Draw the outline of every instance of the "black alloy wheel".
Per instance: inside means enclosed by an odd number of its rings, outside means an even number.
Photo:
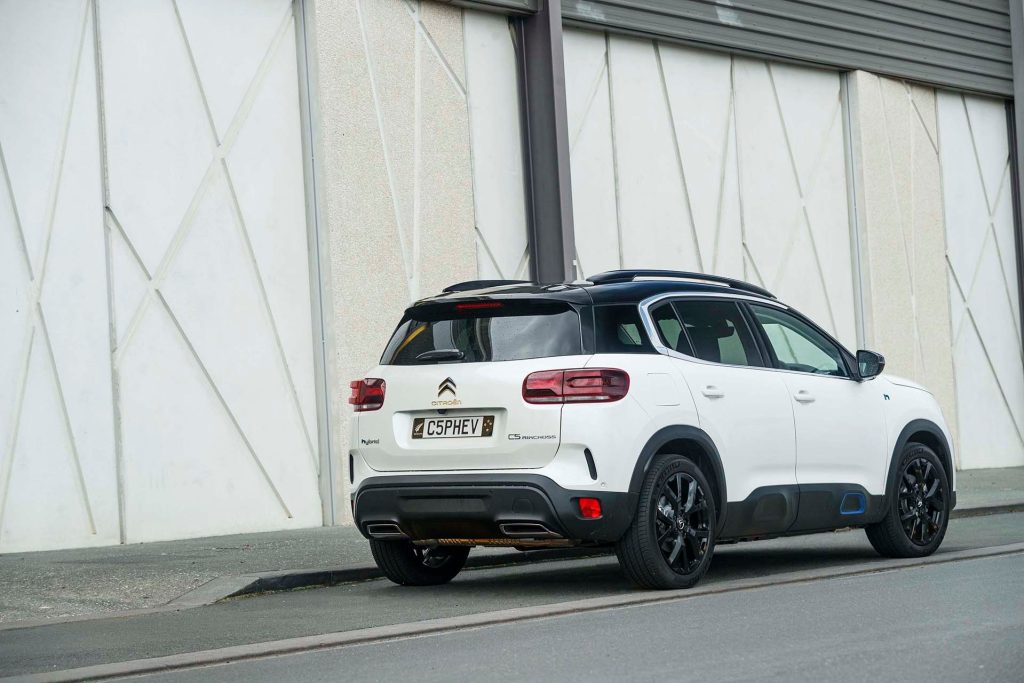
[[[685,575],[692,573],[700,564],[708,550],[710,537],[708,503],[705,493],[695,478],[683,472],[677,472],[665,481],[660,492],[655,519],[655,537],[664,559],[673,572]]]
[[[917,546],[928,546],[942,527],[946,512],[945,491],[937,469],[926,458],[918,457],[906,462],[901,473],[898,492],[900,522],[909,540]]]
[[[646,472],[638,497],[637,510],[630,526],[616,545],[616,553],[624,573],[640,587],[658,589],[680,589],[695,586],[707,572],[714,552],[717,515],[714,493],[705,475],[697,464],[683,455],[663,454],[656,457]]]
[[[881,520],[864,527],[868,540],[878,553],[886,557],[899,558],[923,557],[931,554],[940,546],[947,530],[951,503],[951,490],[944,463],[928,445],[911,442],[904,447],[895,466],[886,496],[886,514]]]

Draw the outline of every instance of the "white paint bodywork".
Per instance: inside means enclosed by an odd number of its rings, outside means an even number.
[[[388,385],[383,409],[353,415],[351,450],[355,490],[364,478],[427,473],[436,478],[467,471],[509,474],[525,472],[547,476],[564,489],[627,492],[641,451],[655,433],[669,426],[695,426],[709,435],[718,449],[726,478],[728,502],[744,501],[758,487],[800,484],[831,483],[857,484],[873,495],[884,495],[891,458],[903,428],[914,420],[925,419],[939,426],[949,444],[953,443],[937,402],[929,392],[906,380],[882,376],[863,381],[767,368],[740,367],[708,362],[667,349],[655,340],[655,354],[600,354],[492,363],[459,363],[424,366],[376,366],[366,376],[386,378]],[[628,371],[631,384],[627,396],[617,402],[536,406],[526,404],[519,391],[527,374],[536,370],[610,366]],[[446,376],[456,380],[463,403],[458,409],[466,414],[499,413],[493,438],[448,439],[415,443],[407,438],[413,416],[438,415],[430,405]],[[543,433],[558,429],[558,446],[508,442],[508,432]],[[659,339],[645,310],[664,295],[641,304],[649,338]],[[584,455],[590,449],[600,477],[591,480]]]

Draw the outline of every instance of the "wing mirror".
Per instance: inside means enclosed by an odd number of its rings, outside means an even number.
[[[880,374],[883,370],[885,366],[885,357],[876,352],[868,350],[858,350],[856,357],[857,357],[858,369],[861,379],[870,379]]]

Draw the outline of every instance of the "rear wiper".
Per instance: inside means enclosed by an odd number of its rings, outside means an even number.
[[[416,360],[421,362],[430,361],[457,360],[463,359],[465,355],[463,351],[456,349],[437,349],[421,353],[416,356]]]

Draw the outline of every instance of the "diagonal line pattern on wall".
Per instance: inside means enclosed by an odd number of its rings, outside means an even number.
[[[5,181],[15,216],[20,246],[30,281],[28,309],[32,313],[27,314],[23,361],[9,436],[9,448],[0,473],[0,534],[2,532],[8,494],[28,378],[29,367],[37,330],[44,342],[47,351],[46,359],[50,369],[62,415],[78,489],[91,533],[96,534],[95,522],[84,479],[74,433],[71,427],[68,409],[47,327],[41,301],[50,252],[54,223],[64,169],[68,140],[90,15],[88,2],[83,2],[77,45],[69,76],[67,102],[64,110],[60,141],[51,178],[44,221],[44,235],[37,273],[33,273],[32,263],[27,247],[5,159],[3,165]]]
[[[215,148],[214,155],[220,166],[220,170],[226,182],[236,223],[245,246],[247,259],[256,282],[262,305],[271,329],[279,364],[288,388],[296,419],[304,438],[314,471],[319,474],[319,460],[306,424],[299,401],[298,392],[283,346],[279,329],[271,308],[266,286],[256,258],[249,232],[244,219],[233,179],[225,159],[227,153]],[[291,27],[293,18],[291,4],[281,19],[272,40],[258,67],[234,116],[225,138],[234,142],[242,123],[247,119],[250,109],[281,43],[285,31]],[[194,81],[203,103],[211,135],[217,140],[217,132],[206,94],[200,78],[193,51],[175,1],[175,13],[181,38],[193,69]]]

